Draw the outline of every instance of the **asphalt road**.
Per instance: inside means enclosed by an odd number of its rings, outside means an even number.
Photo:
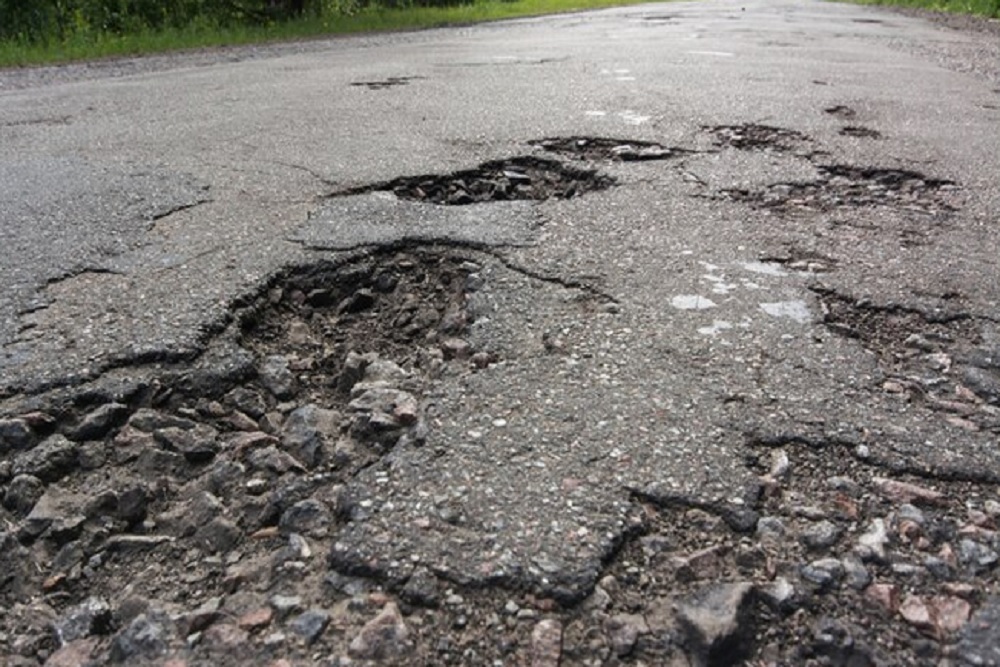
[[[384,506],[371,520],[349,524],[338,538],[343,557],[395,565],[417,553],[480,584],[515,576],[569,598],[582,595],[629,529],[634,497],[711,508],[736,526],[745,521],[757,475],[746,466],[746,443],[832,441],[878,466],[995,483],[1000,370],[981,360],[999,351],[1000,53],[995,34],[954,30],[916,17],[838,3],[785,1],[660,4],[462,28],[0,73],[0,388],[8,413],[43,404],[53,389],[155,375],[193,361],[230,326],[233,305],[254,295],[279,271],[400,242],[471,247],[493,259],[473,342],[499,351],[504,362],[485,372],[446,381],[437,389],[437,442],[448,453],[434,465],[401,465],[389,483],[373,468],[360,473],[356,484]],[[332,195],[405,176],[448,173],[522,155],[557,158],[614,177],[615,186],[569,199],[450,207],[402,201],[385,194]],[[577,162],[528,143],[553,137],[599,137],[647,141],[686,151],[662,160]],[[897,399],[907,380],[948,372],[975,392],[982,412],[939,412]],[[442,486],[454,490],[467,532],[457,546],[413,524]],[[564,502],[565,484],[585,484],[585,500]],[[581,294],[599,304],[588,310],[574,305]],[[914,360],[912,349],[942,356]]]

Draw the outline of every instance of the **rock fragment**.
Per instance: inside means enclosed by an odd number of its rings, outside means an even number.
[[[538,622],[534,627],[531,634],[530,667],[558,667],[561,661],[562,653],[562,627],[558,620],[551,619],[545,619]]]
[[[745,582],[739,583],[718,584],[702,590],[693,597],[683,602],[678,609],[678,621],[696,663],[709,666],[729,664],[735,664],[744,658],[748,649],[749,616],[752,605],[754,585]]]
[[[410,650],[411,646],[409,639],[410,632],[402,617],[396,604],[390,601],[383,608],[378,615],[364,625],[360,632],[351,642],[349,646],[349,654],[354,658],[369,660],[386,660],[396,658],[406,654]]]

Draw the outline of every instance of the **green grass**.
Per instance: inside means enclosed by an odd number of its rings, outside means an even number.
[[[469,4],[447,7],[420,7],[389,9],[367,8],[346,16],[319,18],[306,18],[257,27],[227,27],[199,26],[123,35],[102,34],[92,35],[75,35],[64,41],[39,44],[0,42],[0,67],[48,64],[111,57],[158,53],[188,49],[297,40],[332,35],[410,30],[569,12],[642,3],[650,0],[476,0]]]
[[[913,7],[947,12],[977,15],[989,18],[1000,18],[1000,0],[849,0],[857,4],[878,5],[887,5]]]

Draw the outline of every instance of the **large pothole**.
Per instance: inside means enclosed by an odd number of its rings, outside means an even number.
[[[401,199],[444,205],[464,205],[497,201],[567,199],[589,192],[603,190],[614,184],[614,180],[595,171],[575,168],[553,160],[527,156],[487,162],[476,168],[443,175],[427,175],[399,178],[385,183],[348,190],[337,195],[348,195],[379,191],[391,192]]]
[[[734,125],[707,126],[702,129],[712,135],[714,143],[718,146],[734,148],[740,150],[756,150],[761,151],[784,152],[795,150],[810,140],[806,135],[795,130],[754,123]]]
[[[656,161],[677,158],[692,152],[690,150],[674,147],[669,147],[653,142],[618,138],[572,136],[534,140],[528,143],[546,151],[590,161],[603,161],[608,160],[629,162],[636,161]]]
[[[930,177],[917,171],[845,165],[822,165],[817,167],[819,176],[815,181],[776,183],[759,190],[729,189],[721,191],[725,197],[761,208],[787,212],[798,210],[817,211],[828,211],[845,208],[886,207],[931,214],[953,213],[958,207],[958,187],[953,181]]]

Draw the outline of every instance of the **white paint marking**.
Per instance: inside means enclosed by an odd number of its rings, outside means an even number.
[[[777,318],[787,318],[803,324],[811,322],[812,316],[805,301],[791,301],[768,303],[760,303],[760,309],[767,314]]]
[[[671,301],[671,305],[677,309],[686,310],[702,310],[716,307],[716,304],[708,298],[697,295],[677,295]]]
[[[729,322],[722,320],[714,320],[711,326],[697,328],[698,334],[715,336],[725,330],[733,328],[733,325]]]
[[[781,265],[773,262],[767,262],[753,261],[740,263],[742,267],[750,272],[777,277],[787,276],[789,274],[781,268]]]

